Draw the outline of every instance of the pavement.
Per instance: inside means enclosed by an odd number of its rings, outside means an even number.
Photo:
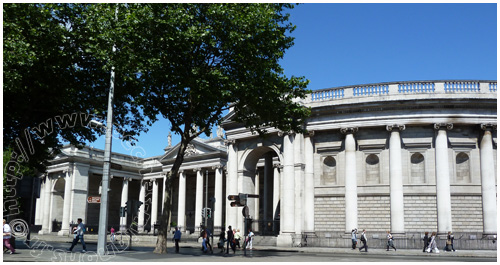
[[[386,249],[376,249],[370,248],[368,253],[362,252],[348,248],[314,247],[283,247],[254,245],[253,251],[247,250],[247,255],[251,257],[284,256],[290,256],[299,257],[300,255],[311,256],[331,255],[336,256],[351,256],[355,253],[359,256],[368,255],[375,259],[387,258],[391,257],[395,259],[403,257],[418,259],[422,257],[433,257],[443,259],[468,259],[479,258],[485,261],[497,261],[497,250],[459,250],[455,252],[423,253],[421,249],[402,249],[386,251]],[[71,245],[72,238],[52,235],[32,235],[30,247],[20,239],[16,240],[16,247],[18,254],[11,255],[3,254],[3,261],[96,261],[97,235],[86,235],[85,240],[89,252],[80,254],[81,244],[77,245],[71,255],[64,250]],[[156,241],[156,237],[150,236],[138,236],[133,239],[131,248],[129,236],[117,236],[116,241],[107,249],[114,251],[115,257],[108,259],[101,257],[99,261],[111,261],[115,262],[126,261],[145,261],[149,262],[166,261],[164,256],[152,254]],[[185,261],[202,256],[200,249],[202,245],[193,239],[188,239],[180,242],[182,256],[176,256],[170,261]],[[232,256],[243,256],[244,251],[238,250],[235,255],[230,251],[231,255],[222,255],[214,245],[214,258],[225,258]],[[169,240],[167,247],[170,254],[174,252],[174,244]],[[298,259],[295,261],[308,261]]]

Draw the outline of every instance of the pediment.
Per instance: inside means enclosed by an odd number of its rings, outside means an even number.
[[[185,152],[185,158],[189,157],[194,156],[212,153],[217,153],[221,151],[221,149],[211,146],[205,143],[199,138],[194,138],[188,145]],[[180,143],[178,143],[178,144],[167,150],[163,157],[161,157],[160,161],[167,159],[172,159],[176,158],[178,151],[180,147]]]

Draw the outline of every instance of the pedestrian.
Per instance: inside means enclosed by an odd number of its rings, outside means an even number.
[[[113,242],[115,239],[115,229],[112,227],[111,226],[110,233],[110,240]]]
[[[84,236],[85,226],[81,218],[78,218],[77,221],[78,225],[77,226],[73,228],[74,239],[70,248],[66,249],[67,251],[71,252],[76,244],[77,244],[79,240],[81,241],[82,247],[83,248],[82,253],[85,253],[86,251],[86,246],[84,240]]]
[[[229,249],[230,247],[233,251],[234,254],[235,252],[235,245],[233,241],[234,241],[234,236],[231,225],[230,227],[229,225],[227,232],[227,241],[226,254],[229,254]]]
[[[389,251],[389,247],[395,248],[394,249],[396,252],[396,249],[393,242],[393,237],[391,233],[389,232],[391,231],[387,231],[387,241],[388,239],[387,246],[387,250],[385,251]]]
[[[232,230],[236,233],[234,233],[235,241],[236,246],[240,249],[241,249],[240,240],[241,240],[241,236],[240,229],[239,229],[235,231],[235,229]]]
[[[211,231],[210,229],[204,226],[202,227],[205,229],[206,237],[206,244],[211,253],[213,254],[213,250],[210,242],[211,235],[212,237]]]
[[[181,237],[181,231],[177,228],[179,227],[175,227],[174,238],[173,236],[173,241],[175,241],[175,253],[179,253],[179,244]]]
[[[7,224],[5,219],[3,219],[3,246],[9,250],[10,250],[10,253],[8,254],[14,254],[15,252],[15,251],[14,247],[10,244],[11,236],[12,233],[11,228],[9,224]],[[4,251],[5,253],[5,250]]]
[[[208,250],[207,245],[207,235],[206,231],[203,231],[202,236],[202,249],[204,253],[207,253]]]
[[[248,244],[247,242],[246,248],[252,250],[253,246],[253,240],[254,234],[251,229],[248,229],[248,239],[247,237]]]
[[[439,253],[435,239],[436,239],[436,234],[437,234],[436,232],[432,232],[432,233],[428,248],[427,247],[427,252],[430,253],[433,251],[431,250],[435,250],[436,253]]]
[[[357,228],[353,228],[355,229],[352,229],[351,235],[352,245],[352,250],[355,250],[356,249],[357,241]]]
[[[451,251],[455,252],[457,250],[455,250],[453,245],[454,237],[454,236],[451,231],[449,231],[447,237],[446,246],[445,251]],[[451,250],[450,248],[451,246]]]
[[[427,247],[428,249],[429,241],[428,232],[425,232],[424,235],[423,242],[424,246],[423,248],[423,252],[426,252]]]
[[[366,231],[364,228],[363,231],[361,235],[361,238],[360,239],[363,244],[363,246],[359,249],[360,253],[362,249],[365,249],[365,252],[368,252],[367,239],[366,235]]]
[[[225,236],[225,232],[223,231],[222,230],[219,237],[218,248],[221,249],[221,253],[225,252],[224,251],[224,245],[226,240]]]

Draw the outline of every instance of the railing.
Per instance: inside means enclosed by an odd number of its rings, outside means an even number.
[[[478,82],[468,82],[456,81],[452,81],[450,82],[445,82],[444,85],[445,92],[449,93],[450,92],[480,92],[480,83]]]
[[[483,94],[495,94],[494,97],[496,97],[497,85],[496,81],[459,80],[458,80],[447,80],[443,81],[425,81],[403,82],[399,82],[372,84],[355,86],[347,86],[313,91],[310,96],[309,95],[305,102],[315,102],[344,100],[360,98],[384,96],[397,96],[413,94],[415,95],[424,94]]]
[[[354,96],[363,96],[368,95],[368,96],[372,95],[383,94],[388,94],[389,92],[389,87],[386,83],[385,85],[375,85],[361,86],[355,87],[353,88],[353,92]]]
[[[435,83],[431,82],[415,82],[413,83],[406,83],[398,84],[398,92],[401,93],[431,93],[435,92]]]

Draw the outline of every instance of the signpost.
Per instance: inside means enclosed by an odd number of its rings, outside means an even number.
[[[95,196],[90,196],[87,198],[87,202],[90,203],[101,203],[101,197]]]

